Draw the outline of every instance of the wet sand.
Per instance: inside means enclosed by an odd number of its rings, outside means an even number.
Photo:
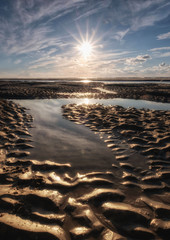
[[[105,84],[101,82],[91,82],[87,83],[77,82],[69,82],[71,83],[66,82],[60,83],[62,82],[25,82],[13,81],[15,82],[5,80],[5,81],[0,80],[0,99],[37,99],[60,98],[82,98],[84,97],[100,99],[103,98],[107,99],[110,98],[117,98],[140,99],[161,102],[166,102],[170,103],[170,84],[156,84],[152,83],[142,84]]]
[[[105,142],[113,154],[113,163],[107,171],[101,169],[88,172],[85,170],[80,172],[73,168],[69,162],[64,164],[50,161],[37,161],[29,158],[30,149],[34,147],[30,133],[30,129],[34,123],[32,118],[24,108],[10,101],[0,100],[0,136],[1,140],[0,151],[0,235],[1,239],[56,239],[66,240],[73,239],[99,240],[146,239],[169,239],[170,231],[170,131],[170,112],[130,108],[126,109],[119,106],[87,105],[78,105],[72,104],[63,106],[63,117],[78,124],[82,124],[96,132],[102,132],[106,135]]]

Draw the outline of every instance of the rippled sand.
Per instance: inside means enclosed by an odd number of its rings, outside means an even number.
[[[24,109],[10,101],[0,101],[0,137],[1,141],[0,152],[0,239],[59,239],[63,240],[80,239],[118,240],[123,239],[169,239],[170,231],[170,154],[170,137],[169,126],[170,116],[168,111],[160,111],[138,110],[133,108],[127,109],[117,106],[105,107],[101,105],[71,105],[63,106],[63,114],[65,118],[79,124],[84,124],[94,132],[103,132],[107,137],[106,143],[113,153],[117,160],[110,167],[110,171],[76,172],[70,164],[61,164],[49,161],[39,161],[29,159],[29,151],[33,146],[29,132],[33,119],[30,115],[26,114]]]
[[[106,84],[99,81],[97,82],[90,82],[86,83],[80,82],[63,82],[50,82],[47,80],[46,82],[26,81],[20,81],[0,80],[0,98],[7,99],[32,99],[67,98],[94,98],[98,99],[105,98],[105,99],[114,98],[140,99],[161,102],[165,102],[170,103],[170,84],[156,84],[152,83],[138,84],[133,83],[131,84],[116,84],[110,83]]]

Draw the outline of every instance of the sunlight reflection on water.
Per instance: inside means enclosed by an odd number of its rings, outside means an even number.
[[[137,108],[139,109],[144,108],[154,110],[170,110],[170,103],[166,103],[156,102],[144,100],[125,99],[120,98],[110,99],[98,99],[84,98],[82,99],[60,99],[60,101],[64,104],[72,103],[81,104],[102,104],[107,106],[108,105],[119,105],[126,108],[131,107]]]
[[[86,79],[79,81],[82,83],[89,83],[93,81]]]
[[[82,104],[93,104],[116,105],[120,105],[124,107],[129,107],[144,108],[160,110],[170,110],[170,104],[162,103],[151,102],[142,100],[120,99],[91,99],[85,98],[83,99],[59,99],[37,100],[13,100],[17,103],[25,107],[30,109],[30,113],[34,118],[34,123],[33,121],[34,128],[31,129],[31,132],[35,148],[31,152],[30,158],[40,160],[49,160],[56,161],[62,163],[70,163],[74,166],[83,168],[87,166],[91,166],[93,168],[94,163],[102,168],[106,168],[110,166],[111,163],[113,163],[114,159],[112,152],[107,148],[105,143],[100,139],[104,136],[96,134],[84,126],[76,124],[63,118],[62,113],[62,105],[71,103]]]

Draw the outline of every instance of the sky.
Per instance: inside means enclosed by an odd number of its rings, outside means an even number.
[[[170,77],[170,0],[0,0],[0,78],[81,78],[96,77],[105,78],[128,77]]]

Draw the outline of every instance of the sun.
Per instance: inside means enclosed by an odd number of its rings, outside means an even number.
[[[81,43],[78,47],[78,49],[83,58],[86,60],[90,57],[93,51],[93,47],[91,43],[87,41],[85,41]]]

